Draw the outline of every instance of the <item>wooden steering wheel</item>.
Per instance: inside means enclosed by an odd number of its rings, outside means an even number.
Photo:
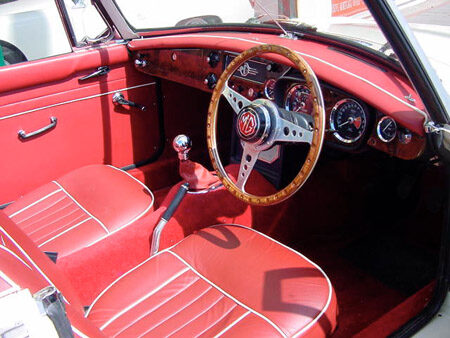
[[[207,122],[207,145],[212,164],[219,178],[227,189],[236,197],[250,204],[262,206],[277,204],[293,195],[306,181],[317,163],[323,144],[325,129],[325,112],[322,92],[314,72],[305,60],[293,51],[283,46],[267,44],[254,47],[243,52],[230,63],[219,78],[213,91],[208,111]],[[312,102],[312,108],[311,115],[284,110],[268,99],[258,99],[251,101],[228,86],[228,81],[233,74],[251,58],[267,53],[278,54],[290,60],[303,76],[310,91],[310,98]],[[245,186],[260,153],[269,149],[277,143],[306,143],[310,145],[308,154],[304,163],[297,175],[286,187],[271,195],[265,196],[256,196],[245,191]],[[229,177],[222,164],[218,153],[217,142],[217,122],[219,101],[222,95],[227,99],[237,116],[236,128],[243,150],[238,177],[236,182]]]

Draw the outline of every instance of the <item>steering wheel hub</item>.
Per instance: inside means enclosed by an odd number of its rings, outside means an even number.
[[[238,136],[239,134],[240,139],[246,142],[254,144],[262,144],[267,138],[269,134],[271,125],[270,115],[266,107],[262,105],[256,104],[251,104],[251,105],[244,107],[239,113],[237,117],[236,128]]]

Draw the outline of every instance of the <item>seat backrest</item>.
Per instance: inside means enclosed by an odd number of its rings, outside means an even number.
[[[84,318],[83,307],[77,294],[63,273],[31,240],[10,218],[0,211],[0,293],[6,292],[10,289],[29,289],[32,294],[48,286],[53,286],[61,292],[66,302],[66,309],[75,334],[92,337],[99,336],[104,336],[94,325]]]

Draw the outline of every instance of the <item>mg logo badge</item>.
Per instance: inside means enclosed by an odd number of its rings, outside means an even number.
[[[248,111],[243,112],[239,117],[238,125],[240,134],[244,137],[247,138],[252,136],[256,133],[257,129],[257,118],[255,114],[251,111],[246,110]]]

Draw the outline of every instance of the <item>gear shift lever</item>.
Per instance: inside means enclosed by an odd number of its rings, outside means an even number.
[[[216,176],[212,175],[209,171],[200,164],[189,160],[188,154],[192,147],[192,140],[187,136],[182,134],[175,137],[172,143],[174,150],[178,153],[178,157],[180,161],[179,166],[179,171],[180,175],[189,185],[191,190],[201,190],[210,188],[212,185],[216,184],[220,181]]]
[[[188,154],[192,147],[192,143],[191,139],[187,136],[183,134],[180,134],[173,139],[172,145],[174,149],[178,154],[178,157],[180,161],[185,161],[189,159],[189,158]]]

